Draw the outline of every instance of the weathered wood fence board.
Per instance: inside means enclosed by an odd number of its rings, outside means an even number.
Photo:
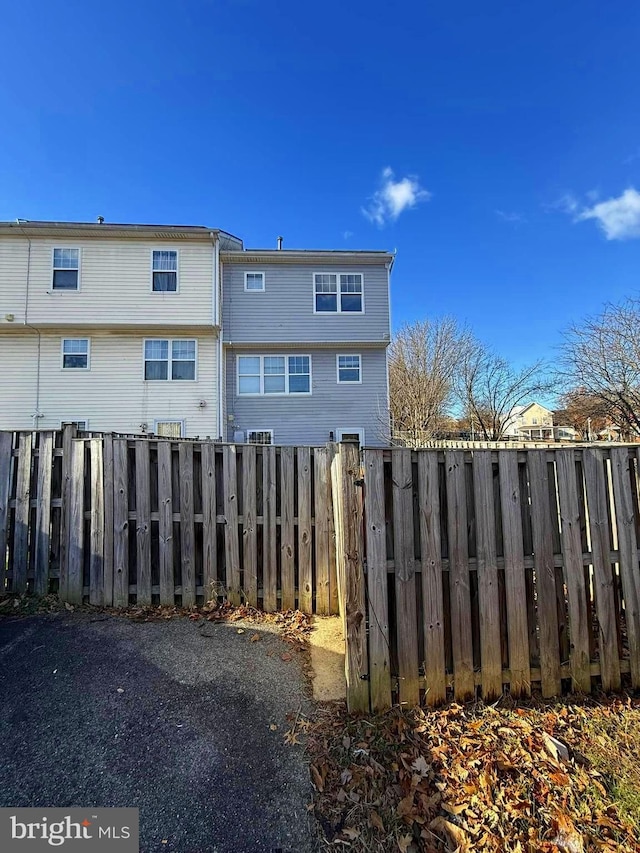
[[[401,704],[414,705],[419,703],[419,686],[418,675],[419,659],[417,601],[415,571],[414,544],[412,464],[410,450],[400,449],[392,455],[393,535],[395,570],[396,628],[399,689],[399,700]]]
[[[423,623],[425,651],[425,670],[426,700],[428,705],[437,705],[446,699],[445,621],[443,593],[442,558],[438,459],[436,454],[421,454],[418,458],[420,529],[421,555]]]
[[[111,606],[192,605],[220,596],[269,610],[301,608],[306,612],[338,613],[338,598],[330,471],[331,448],[263,447],[153,438],[79,435],[71,424],[62,432],[0,432],[0,540],[2,591],[47,593],[55,590],[63,600]]]
[[[345,444],[332,459],[331,476],[334,497],[333,510],[336,521],[336,565],[339,595],[345,638],[345,674],[347,689],[347,703],[349,710],[365,712],[369,711],[368,651],[366,630],[367,616],[364,569],[363,510],[362,480],[358,446]]]
[[[582,556],[582,542],[580,526],[580,516],[573,449],[558,451],[557,459],[559,495],[562,526],[562,542],[571,634],[571,648],[570,659],[573,689],[586,693],[591,689],[588,610]]]
[[[522,520],[520,482],[517,457],[513,452],[501,451],[498,455],[503,541],[506,604],[507,610],[508,655],[511,674],[511,690],[514,696],[531,695],[530,654],[528,632],[527,607],[522,605],[527,599],[526,577],[524,559],[524,536]]]
[[[437,704],[450,696],[463,700],[479,693],[489,701],[501,694],[505,686],[516,695],[529,694],[535,686],[546,696],[558,695],[564,687],[588,693],[594,684],[614,691],[624,683],[638,686],[640,671],[640,452],[629,445],[603,448],[491,449],[367,449],[363,452],[365,569],[363,585],[368,626],[368,682],[370,707],[378,712],[395,701]],[[347,623],[347,665],[354,674],[363,663],[363,640]],[[346,534],[346,488],[333,489],[338,543]],[[362,707],[361,685],[350,678],[351,702]],[[337,456],[342,470],[345,445],[341,445]],[[351,567],[356,579],[360,568]]]
[[[390,706],[391,698],[390,653],[388,606],[387,562],[383,460],[381,455],[364,450],[364,461],[366,487],[365,498],[365,528],[367,571],[366,583],[367,587],[367,603],[369,615],[369,656],[371,705],[374,712]]]

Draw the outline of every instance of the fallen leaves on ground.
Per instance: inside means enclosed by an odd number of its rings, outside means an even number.
[[[290,610],[274,613],[267,613],[245,604],[233,607],[228,601],[212,600],[203,605],[188,607],[173,605],[155,606],[151,605],[143,606],[134,604],[122,609],[84,604],[75,606],[60,600],[56,594],[50,595],[39,597],[32,595],[8,596],[0,600],[0,612],[10,610],[12,615],[21,615],[58,611],[100,613],[120,615],[135,621],[147,622],[169,620],[176,618],[187,618],[192,621],[233,622],[241,621],[253,624],[272,624],[277,626],[280,633],[287,642],[301,650],[306,647],[308,636],[312,629],[311,617],[298,610]],[[254,633],[250,639],[254,642],[261,640],[260,635]],[[245,628],[238,628],[237,634],[244,634]]]
[[[322,829],[327,849],[343,844],[355,851],[403,851],[407,853],[443,853],[447,851],[501,851],[517,853],[640,853],[638,829],[631,814],[618,807],[612,780],[589,758],[594,718],[606,719],[610,736],[618,730],[627,732],[627,742],[618,744],[635,768],[640,744],[624,721],[634,714],[637,735],[640,731],[640,700],[618,698],[596,701],[506,707],[454,704],[439,710],[392,710],[383,715],[366,718],[349,716],[343,706],[321,708],[309,732],[307,748],[311,759],[311,780],[315,790],[314,811]]]

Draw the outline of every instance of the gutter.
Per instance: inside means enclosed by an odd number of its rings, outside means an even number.
[[[218,232],[212,232],[211,237],[214,244],[214,258],[212,306],[212,320],[217,329],[217,398],[216,431],[219,438],[223,440],[223,376],[224,372],[222,338],[221,320],[222,300],[222,276],[220,266],[220,244]]]
[[[27,241],[28,246],[26,278],[25,295],[24,318],[23,325],[36,333],[37,337],[36,381],[35,400],[35,411],[32,416],[34,429],[37,429],[39,419],[43,417],[40,411],[40,391],[41,369],[41,333],[39,329],[29,324],[28,319],[29,292],[30,286],[30,272],[32,245],[31,239],[23,228],[19,226]]]

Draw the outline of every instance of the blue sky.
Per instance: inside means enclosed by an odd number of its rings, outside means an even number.
[[[0,104],[0,218],[94,220],[99,213],[109,221],[205,224],[239,234],[248,246],[273,246],[281,233],[287,247],[398,249],[392,292],[394,324],[433,315],[453,314],[515,363],[554,355],[561,328],[604,303],[640,292],[640,50],[640,4],[626,0],[610,3],[581,0],[523,2],[454,0],[395,4],[375,0],[313,4],[259,0],[110,1],[109,3],[25,1],[3,5]]]

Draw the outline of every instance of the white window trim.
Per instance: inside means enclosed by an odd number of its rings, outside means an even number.
[[[340,353],[336,355],[336,379],[338,385],[362,385],[362,355],[359,353]],[[340,380],[340,367],[339,362],[340,358],[345,356],[352,357],[357,357],[359,360],[359,379],[355,381],[351,380]]]
[[[163,417],[154,419],[154,427],[153,432],[157,437],[157,428],[159,423],[179,423],[181,426],[181,434],[180,438],[186,436],[185,419],[173,417]],[[170,440],[171,439],[162,435],[162,439]]]
[[[180,250],[174,247],[162,247],[154,246],[150,252],[150,292],[154,294],[166,296],[173,296],[179,293],[180,289]],[[170,251],[176,253],[176,291],[155,291],[153,288],[153,278],[154,268],[153,255],[155,251]]]
[[[343,434],[348,433],[356,433],[360,435],[360,447],[364,446],[365,442],[365,432],[364,428],[358,427],[350,428],[348,427],[344,427],[336,430],[336,442],[341,442]]]
[[[244,398],[255,397],[265,397],[269,398],[286,397],[300,398],[312,396],[313,378],[313,372],[312,359],[311,355],[303,353],[287,353],[289,354],[276,353],[264,355],[257,355],[246,353],[236,356],[236,397]],[[278,393],[264,393],[264,357],[271,358],[285,358],[285,391]],[[242,357],[256,358],[260,358],[260,392],[251,394],[241,393],[239,389],[240,383],[239,362]],[[289,385],[288,357],[305,357],[309,359],[309,392],[292,392],[288,391]]]
[[[266,276],[264,271],[255,270],[244,271],[244,291],[250,293],[262,293],[266,291]],[[248,288],[247,284],[248,276],[249,274],[254,275],[262,275],[262,288],[258,289],[252,288]]]
[[[270,446],[274,445],[274,429],[260,429],[252,428],[246,430],[246,443],[255,446]],[[252,433],[257,433],[255,432],[269,433],[271,437],[271,441],[270,445],[259,444],[254,442],[249,442],[249,434]]]
[[[60,347],[61,359],[60,366],[63,371],[77,372],[88,371],[91,367],[91,338],[82,338],[70,337],[68,338],[62,337]],[[76,368],[64,367],[64,342],[70,340],[87,340],[87,366],[83,368],[74,367]]]
[[[318,316],[327,316],[331,317],[336,315],[355,316],[361,316],[365,314],[365,293],[364,272],[339,270],[335,272],[312,272],[312,281],[313,313]],[[360,312],[348,311],[341,311],[340,275],[360,275],[362,284],[361,299],[362,310]],[[336,275],[337,279],[336,283],[337,289],[337,309],[335,312],[331,311],[316,311],[316,275]]]
[[[199,360],[199,354],[198,339],[190,337],[158,338],[144,338],[142,342],[142,378],[144,382],[154,383],[171,382],[187,383],[190,382],[194,383],[198,382]],[[171,345],[173,341],[194,341],[195,345],[195,355],[194,380],[173,380],[171,376],[172,349]],[[169,345],[168,356],[168,374],[166,380],[149,380],[145,378],[146,350],[146,341],[168,341]]]
[[[56,245],[51,247],[51,271],[50,288],[48,293],[53,294],[68,293],[76,293],[81,290],[82,268],[82,247],[71,245]],[[54,269],[62,269],[54,267],[54,255],[55,249],[69,249],[78,251],[78,265],[77,288],[75,289],[54,288],[53,279],[54,281]]]
[[[87,418],[71,418],[60,422],[60,428],[63,429],[66,424],[78,423],[83,422],[85,426],[84,430],[79,430],[85,432],[90,430],[89,421]]]

